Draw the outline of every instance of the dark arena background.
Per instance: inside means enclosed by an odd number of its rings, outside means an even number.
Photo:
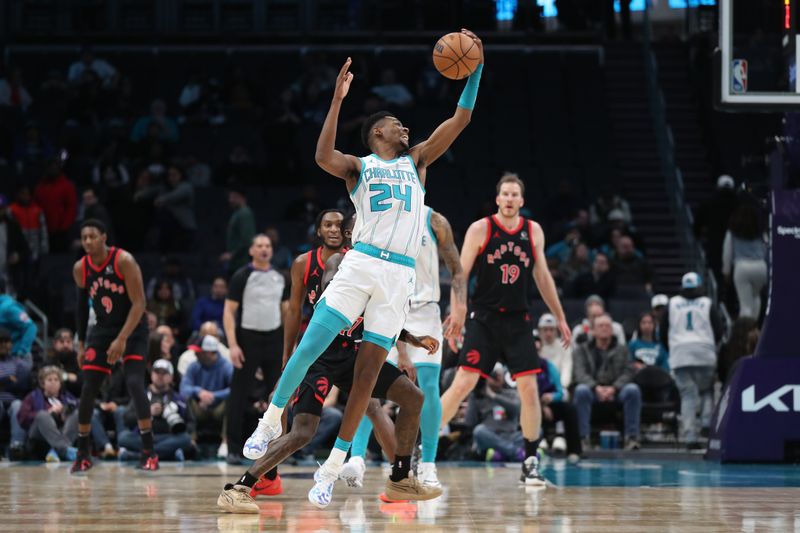
[[[797,346],[800,257],[800,37],[800,2],[791,0],[0,0],[0,531],[211,531],[800,532],[800,350]],[[432,210],[422,236],[437,268],[428,288],[441,311],[413,334],[439,336],[442,362],[421,362],[397,364],[420,389],[421,429],[409,468],[399,453],[404,404],[381,400],[381,418],[398,422],[397,457],[369,437],[363,459],[349,459],[364,481],[338,480],[329,506],[314,503],[309,491],[341,447],[337,436],[349,394],[317,379],[310,391],[323,406],[318,428],[304,437],[299,401],[288,403],[284,442],[298,442],[277,470],[261,478],[241,448],[266,411],[275,382],[306,328],[320,294],[311,288],[330,254],[343,247],[342,220],[366,194],[379,193],[357,209],[411,211],[411,186],[376,183],[403,167]],[[467,79],[451,80],[436,71],[432,56],[439,37],[464,29],[478,35],[485,65]],[[362,158],[345,181],[331,175],[321,133],[347,57],[352,80],[336,121],[335,150]],[[458,119],[475,104],[470,118],[424,172],[417,150],[447,118]],[[480,307],[490,274],[499,292],[525,301],[524,329],[508,333],[514,312]],[[120,301],[134,316],[117,364],[106,364],[122,333],[119,324],[102,346],[97,341]],[[386,493],[399,470],[406,483],[442,488],[433,500],[391,499]],[[362,145],[362,125],[376,153],[405,138],[390,117],[408,128],[409,157],[381,158]],[[397,253],[379,248],[361,279],[391,266]],[[358,225],[374,223],[360,210],[350,259],[370,244]],[[477,350],[470,344],[485,312],[496,320]],[[131,392],[145,387],[151,418],[140,420]],[[460,291],[467,294],[466,335],[457,319]],[[417,294],[422,282],[422,251],[416,262]],[[506,251],[521,263],[494,265]],[[406,291],[399,275],[386,291]],[[442,215],[453,231],[440,234]],[[353,391],[365,383],[356,371]]]

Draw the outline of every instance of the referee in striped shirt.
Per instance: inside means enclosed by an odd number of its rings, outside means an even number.
[[[255,389],[257,368],[261,368],[267,391],[272,391],[281,373],[283,344],[282,317],[288,304],[289,290],[284,276],[271,266],[273,248],[269,237],[259,233],[253,239],[249,251],[252,262],[234,272],[229,284],[229,292],[224,305],[223,321],[226,337],[229,343],[231,361],[235,367],[226,409],[227,427],[226,431],[228,448],[227,463],[232,464],[241,464],[241,451],[243,447],[243,432],[242,423],[247,401]],[[246,428],[248,434],[255,428]]]

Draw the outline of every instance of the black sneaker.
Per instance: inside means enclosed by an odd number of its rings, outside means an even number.
[[[526,459],[522,464],[522,473],[520,478],[520,482],[530,486],[546,487],[546,481],[539,471],[539,461],[537,457],[531,456]]]
[[[70,472],[74,474],[83,473],[91,469],[93,465],[93,463],[90,455],[82,453],[78,453],[76,458],[71,467]]]

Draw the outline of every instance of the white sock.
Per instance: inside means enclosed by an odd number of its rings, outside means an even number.
[[[329,457],[324,463],[327,469],[335,472],[339,472],[343,467],[347,454],[347,452],[337,448],[333,448],[330,453]]]
[[[270,426],[274,426],[280,423],[282,415],[284,408],[278,407],[271,403],[270,403],[267,410],[262,417],[262,419],[268,422]]]

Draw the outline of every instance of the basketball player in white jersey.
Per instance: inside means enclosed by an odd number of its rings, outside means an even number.
[[[674,376],[681,399],[681,439],[691,449],[699,447],[698,440],[699,434],[696,414],[698,401],[702,401],[701,418],[703,427],[708,427],[711,417],[713,388],[716,374],[717,353],[716,346],[721,337],[722,327],[719,314],[711,299],[704,294],[701,276],[694,272],[687,272],[682,279],[682,289],[679,295],[672,297],[669,301],[667,310],[664,314],[660,330],[662,341],[669,353],[669,365]]]
[[[415,283],[414,265],[421,243],[425,221],[423,209],[427,168],[446,151],[470,121],[483,65],[482,43],[472,32],[461,30],[474,40],[481,53],[481,63],[468,80],[453,116],[442,123],[428,139],[409,148],[409,130],[392,113],[382,112],[369,116],[362,129],[362,140],[373,153],[361,158],[334,149],[339,111],[353,80],[349,57],[338,74],[332,102],[317,144],[315,160],[326,172],[344,180],[356,210],[357,220],[353,235],[354,247],[344,258],[336,275],[319,300],[308,328],[286,366],[267,410],[243,449],[245,457],[256,460],[265,454],[269,442],[281,434],[281,416],[292,393],[301,382],[308,369],[341,330],[348,328],[363,314],[364,330],[354,372],[354,386],[350,393],[337,440],[331,455],[315,474],[315,484],[309,493],[310,503],[323,508],[330,503],[334,483],[338,477],[358,425],[365,412],[379,372],[404,322]],[[410,456],[396,455],[390,480],[393,492],[404,491],[409,499],[428,499],[438,491],[423,486],[410,476]]]
[[[441,343],[439,348],[433,356],[404,342],[399,343],[389,352],[388,361],[408,373],[412,380],[416,379],[424,397],[420,421],[420,428],[422,436],[422,456],[418,471],[419,480],[427,486],[440,487],[435,465],[442,409],[439,389],[442,354],[441,350],[442,334],[440,307],[439,261],[440,255],[452,276],[452,296],[451,309],[463,317],[466,311],[466,281],[450,224],[443,215],[426,206],[426,225],[419,254],[416,263],[416,283],[404,329],[415,335],[420,331],[433,336]],[[372,431],[372,422],[368,417],[364,417],[353,440],[350,459],[343,469],[341,477],[346,480],[349,486],[358,487],[362,486],[365,467],[364,459],[369,438]]]

